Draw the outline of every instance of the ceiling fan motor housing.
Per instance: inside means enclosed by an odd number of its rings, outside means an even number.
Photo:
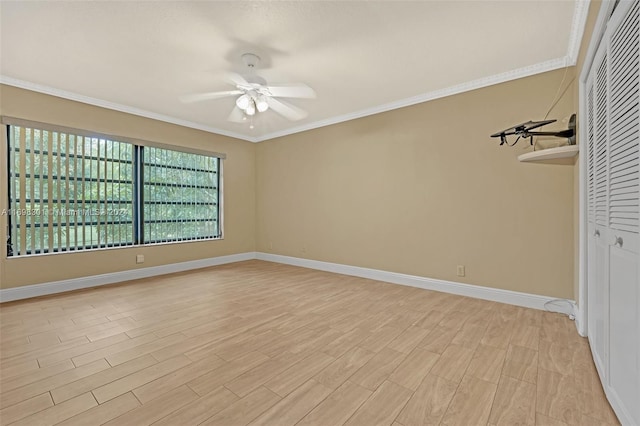
[[[246,53],[241,56],[241,57],[244,64],[249,68],[256,68],[261,59],[260,57],[252,53]]]

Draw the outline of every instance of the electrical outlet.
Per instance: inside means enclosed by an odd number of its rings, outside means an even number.
[[[137,264],[141,264],[144,263],[144,255],[140,254],[136,255],[136,262]]]
[[[269,244],[269,249],[272,250],[273,250],[273,242],[270,241]]]
[[[457,265],[457,276],[464,277],[465,275],[465,266],[463,265]]]

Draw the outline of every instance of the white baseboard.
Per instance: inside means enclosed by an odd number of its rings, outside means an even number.
[[[259,252],[248,252],[237,254],[131,270],[18,287],[5,289],[0,289],[0,303],[59,293],[161,275],[255,259],[364,278],[453,294],[543,310],[545,303],[554,300],[554,298],[531,294],[454,282],[373,269]]]
[[[58,281],[4,289],[0,289],[0,302],[6,302],[70,291],[138,279],[219,265],[255,259],[255,252],[242,253],[184,262],[137,269]]]
[[[436,279],[366,268],[326,262],[265,253],[257,251],[256,259],[302,267],[381,281],[408,286],[448,293],[464,296],[541,310],[545,310],[545,303],[557,299],[555,298],[519,292],[460,283]]]
[[[584,320],[584,314],[581,309],[579,305],[575,305],[575,320],[576,328],[580,336],[585,337],[587,337],[588,333],[586,324]]]

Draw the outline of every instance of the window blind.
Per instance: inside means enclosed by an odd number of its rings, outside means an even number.
[[[95,133],[2,117],[3,124],[7,124],[8,160],[7,176],[9,201],[7,255],[14,256],[147,244],[222,238],[220,199],[221,171],[223,154],[205,154],[196,150],[183,151],[143,142],[122,141]]]

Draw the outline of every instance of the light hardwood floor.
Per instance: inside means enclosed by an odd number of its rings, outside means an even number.
[[[20,425],[148,425],[338,425],[574,425],[618,424],[603,394],[585,339],[579,337],[572,322],[561,315],[362,279],[258,261],[250,261],[128,283],[1,305],[0,423]]]

